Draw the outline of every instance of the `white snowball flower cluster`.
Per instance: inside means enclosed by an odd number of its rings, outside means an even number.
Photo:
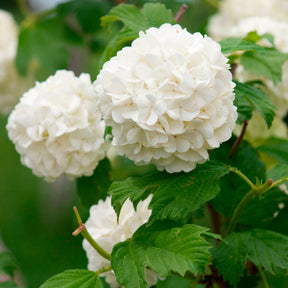
[[[50,76],[45,82],[39,83],[23,95],[9,117],[7,126],[9,137],[14,143],[18,152],[21,156],[21,162],[28,167],[32,169],[37,176],[44,177],[48,181],[53,181],[62,174],[79,177],[83,175],[87,176],[92,174],[99,161],[105,156],[105,144],[104,137],[105,125],[98,108],[98,100],[91,83],[89,74],[81,74],[78,78],[71,71],[59,70],[54,76]]]
[[[0,112],[3,114],[8,114],[12,109],[18,101],[21,95],[28,89],[33,85],[34,79],[31,74],[26,77],[21,77],[18,73],[14,64],[14,61],[16,56],[18,41],[18,28],[16,23],[12,15],[6,11],[0,9]]]
[[[146,199],[138,203],[136,211],[134,210],[133,203],[128,199],[123,205],[119,217],[119,222],[117,222],[117,216],[111,204],[111,197],[107,197],[105,201],[101,200],[95,205],[90,208],[90,215],[85,225],[89,233],[92,237],[103,249],[109,253],[112,253],[113,246],[132,237],[135,231],[142,225],[147,222],[152,212],[148,207],[152,197],[152,194]],[[96,271],[104,267],[110,266],[110,262],[98,254],[90,244],[84,238],[83,247],[86,252],[88,259],[88,270]],[[119,287],[113,270],[102,274],[100,274],[106,277],[106,281],[113,288]],[[155,285],[157,281],[157,275],[153,270],[146,269],[146,280],[149,286]]]
[[[257,16],[262,17],[268,17],[277,21],[287,21],[288,9],[288,0],[264,0],[266,1],[258,0],[223,0],[220,4],[219,12],[210,18],[208,28],[209,34],[215,40],[219,41],[231,35],[231,27],[233,30],[233,26],[238,25],[241,20],[248,18]]]
[[[101,102],[100,107],[107,125],[112,126],[113,140],[112,144],[118,146],[119,155],[125,155],[137,164],[154,163],[159,170],[165,170],[169,172],[190,171],[194,169],[197,163],[204,163],[208,158],[208,150],[219,147],[220,143],[229,139],[234,128],[237,116],[236,107],[232,105],[234,98],[232,76],[229,70],[228,60],[222,55],[220,45],[208,37],[204,37],[199,33],[191,34],[177,25],[164,24],[159,29],[151,28],[144,32],[140,32],[139,38],[132,42],[132,46],[123,48],[118,54],[109,61],[105,63],[94,84],[95,89]]]

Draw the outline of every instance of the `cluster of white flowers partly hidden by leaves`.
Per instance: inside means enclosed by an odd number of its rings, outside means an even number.
[[[111,197],[107,197],[105,201],[100,200],[97,205],[93,205],[90,209],[90,215],[85,225],[90,234],[93,238],[106,252],[111,253],[113,246],[119,242],[124,241],[131,237],[139,227],[148,221],[152,211],[148,207],[152,197],[151,195],[143,201],[139,202],[135,211],[133,207],[133,203],[128,199],[126,200],[121,209],[118,221],[117,220],[117,216],[111,204]],[[83,247],[87,254],[88,262],[88,269],[94,271],[110,266],[110,262],[98,254],[85,238],[83,241]],[[120,287],[113,271],[109,271],[102,274],[105,278],[106,282],[113,288]],[[149,269],[146,269],[146,280],[149,286],[155,285],[157,281],[157,274],[153,271]]]
[[[208,27],[209,35],[218,41],[228,37],[244,37],[250,32],[256,31],[260,36],[269,34],[273,36],[273,43],[276,49],[285,53],[288,53],[288,17],[288,2],[280,0],[255,1],[243,0],[225,0],[221,2],[219,13],[212,17],[211,18]],[[277,116],[281,117],[285,116],[288,110],[288,61],[286,61],[282,68],[282,81],[276,85],[270,79],[260,78],[248,73],[245,73],[240,64],[236,72],[238,80],[245,81],[261,80],[268,87],[266,92],[272,99],[277,108]],[[259,42],[260,45],[271,47],[273,45],[266,39],[261,39]],[[236,7],[242,7],[240,9]]]
[[[169,172],[190,171],[194,169],[197,163],[204,163],[208,158],[208,150],[218,147],[223,142],[230,138],[237,118],[236,107],[232,105],[234,98],[232,76],[229,70],[228,60],[222,55],[220,45],[208,37],[204,37],[199,33],[191,34],[177,25],[164,24],[159,29],[151,28],[144,32],[140,32],[139,38],[134,41],[131,46],[123,49],[109,61],[105,63],[102,70],[95,81],[94,86],[101,103],[100,108],[107,125],[112,126],[113,140],[112,144],[117,146],[120,155],[125,155],[138,164],[154,163],[159,170],[165,170]]]
[[[34,77],[30,74],[26,77],[21,77],[18,73],[14,63],[17,51],[18,39],[18,27],[12,15],[4,10],[0,10],[0,114],[8,114],[13,108],[18,101],[21,95],[28,89],[33,85]]]

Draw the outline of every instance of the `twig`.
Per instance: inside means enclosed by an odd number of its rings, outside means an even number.
[[[76,207],[74,206],[73,208],[78,222],[79,226],[72,234],[74,236],[76,236],[81,233],[82,235],[97,252],[104,258],[108,260],[112,259],[111,258],[111,255],[102,248],[92,237],[87,230],[84,223],[82,223],[82,220],[78,211]]]
[[[228,158],[231,159],[234,154],[235,154],[243,139],[247,128],[248,122],[245,118],[245,120],[243,122],[242,130],[239,136],[233,145],[233,146],[230,151]]]
[[[212,228],[212,232],[220,235],[221,225],[221,215],[217,212],[215,210],[211,204],[209,203],[207,203],[207,208],[209,213],[210,221]],[[218,246],[220,242],[220,240],[218,239],[214,239],[216,247],[217,246]]]
[[[189,7],[185,4],[182,4],[177,13],[175,17],[175,21],[176,23],[180,23],[183,16],[186,11]]]
[[[270,288],[270,287],[266,278],[264,271],[260,268],[258,270],[262,280],[263,284],[265,288]]]
[[[255,186],[246,175],[244,175],[241,171],[234,167],[229,167],[229,170],[239,176],[244,181],[248,184],[251,189],[254,189],[255,187]]]

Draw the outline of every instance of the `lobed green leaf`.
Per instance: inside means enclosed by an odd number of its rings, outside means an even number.
[[[150,268],[162,277],[167,277],[172,271],[184,276],[186,271],[190,271],[195,274],[204,272],[205,268],[210,262],[210,251],[211,246],[202,236],[206,235],[211,236],[211,233],[207,233],[208,229],[206,228],[194,225],[186,225],[182,227],[178,227],[174,224],[170,224],[159,222],[147,228],[141,226],[136,232],[131,240],[120,243],[114,246],[111,256],[111,263],[118,282],[126,288],[141,288],[147,287],[145,276],[145,268]]]
[[[86,270],[67,270],[63,272],[54,276],[46,281],[45,283],[40,286],[40,288],[57,288],[61,287],[70,288],[103,288],[103,285],[101,280],[95,272]]]
[[[225,238],[225,242],[223,242],[213,250],[213,263],[225,280],[226,280],[236,287],[239,280],[242,275],[247,259],[253,262],[257,268],[261,269],[262,267],[267,271],[271,273],[275,272],[276,266],[286,270],[288,269],[288,237],[278,233],[266,230],[258,229],[254,229],[239,233],[232,233]]]
[[[232,53],[236,51],[263,51],[264,49],[263,47],[250,40],[239,38],[241,37],[232,37],[230,38],[226,38],[226,39],[219,42],[219,43],[221,46],[221,50],[223,54],[228,54]]]
[[[229,172],[229,168],[223,164],[217,162],[209,161],[204,164],[196,166],[198,167],[189,173],[177,173],[171,174],[164,172],[142,177],[130,177],[123,181],[119,182],[114,182],[110,187],[108,192],[112,197],[112,204],[118,215],[124,202],[129,198],[136,205],[141,199],[145,199],[149,194],[154,193],[149,207],[153,210],[150,218],[151,222],[163,219],[171,219],[175,220],[186,216],[200,207],[205,203],[217,196],[220,191],[219,184],[219,179]]]
[[[282,80],[282,66],[284,62],[288,60],[288,54],[283,53],[274,49],[264,48],[264,51],[250,51],[246,52],[242,55],[239,62],[243,65],[246,70],[252,73],[257,76],[262,76],[266,78],[271,79],[275,85]]]
[[[270,98],[266,96],[266,94],[260,89],[248,84],[244,84],[234,80],[236,86],[234,90],[236,95],[235,103],[237,107],[237,102],[240,102],[240,109],[238,112],[243,115],[250,119],[252,113],[252,109],[259,111],[263,117],[269,129],[271,127],[272,123],[275,113],[276,108]],[[249,102],[250,104],[251,110],[249,110]]]
[[[105,62],[115,55],[118,50],[138,37],[140,31],[144,31],[151,27],[159,27],[165,23],[175,23],[171,10],[166,9],[165,5],[158,3],[146,3],[141,10],[133,5],[125,4],[121,4],[112,8],[107,16],[101,17],[101,24],[104,29],[110,30],[111,24],[117,21],[122,22],[123,26],[122,30],[115,35],[111,40],[104,52],[102,62]]]

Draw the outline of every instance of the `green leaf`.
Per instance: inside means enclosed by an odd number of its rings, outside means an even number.
[[[272,123],[275,113],[276,108],[270,98],[266,96],[266,94],[260,89],[248,84],[244,84],[237,81],[234,81],[236,85],[235,89],[234,89],[236,96],[236,104],[237,106],[237,101],[239,101],[239,99],[244,98],[248,101],[244,102],[239,102],[243,105],[243,103],[246,103],[250,102],[252,108],[259,111],[263,117],[269,129],[271,127]],[[247,113],[243,111],[243,107],[240,111],[240,113]],[[247,105],[245,106],[244,104],[245,108],[245,111],[248,110]],[[249,113],[248,118],[251,113],[251,111],[248,112]]]
[[[288,162],[286,165],[286,163],[284,164],[279,164],[271,168],[268,172],[268,178],[272,178],[274,182],[280,179],[288,176]],[[283,183],[287,183],[288,181],[287,181]]]
[[[220,148],[212,151],[210,155],[210,159],[213,160],[221,161],[232,167],[236,167],[254,183],[258,180],[261,181],[266,181],[266,172],[265,165],[261,160],[256,150],[246,141],[242,141],[241,144],[231,159],[228,158],[229,152],[231,148],[236,140],[236,137],[232,137],[229,141],[221,144]],[[215,199],[211,200],[211,203],[215,209],[215,210],[229,218],[231,218],[237,206],[246,193],[251,189],[238,175],[234,175],[234,173],[230,173],[229,175],[225,175],[220,181],[220,185],[221,191]],[[265,222],[272,217],[270,205],[271,207],[277,206],[279,202],[277,198],[274,199],[272,194],[269,198],[274,204],[255,198],[248,204],[239,219],[240,222],[252,225],[265,225],[261,222]],[[254,207],[258,205],[257,209],[251,213],[250,206]],[[264,195],[263,194],[265,200],[265,193]]]
[[[16,265],[15,260],[11,253],[7,252],[1,252],[0,255],[0,274],[6,274],[12,276],[13,276],[14,272],[15,271],[17,266]]]
[[[238,115],[237,122],[238,124],[242,124],[246,118],[246,120],[250,120],[252,116],[253,110],[253,105],[249,100],[247,97],[241,97],[241,94],[237,93],[236,89],[235,91],[234,89],[235,95],[234,104],[237,108]]]
[[[252,73],[257,76],[262,76],[266,78],[271,79],[275,85],[282,80],[282,66],[288,58],[288,54],[283,53],[274,49],[264,48],[264,51],[250,51],[246,52],[242,55],[239,62],[243,65],[246,70]]]
[[[286,201],[284,209],[280,210],[278,215],[273,220],[268,227],[269,230],[277,232],[285,235],[288,236],[288,227],[287,223],[288,215],[288,207],[287,198]]]
[[[284,163],[288,164],[288,152],[287,154],[288,148],[288,140],[286,139],[279,138],[275,137],[271,137],[271,138],[266,139],[261,145],[257,146],[257,150],[264,153],[278,161],[280,163]]]
[[[108,1],[90,0],[85,0],[77,1],[79,0],[74,0],[68,2],[59,4],[56,9],[57,9],[58,14],[62,17],[70,16],[71,14],[75,14],[77,20],[83,31],[87,33],[93,33],[100,29],[100,18],[108,12],[112,5]]]
[[[82,177],[77,179],[77,188],[78,194],[81,200],[81,202],[84,206],[89,208],[91,206],[98,203],[99,199],[106,199],[108,189],[111,183],[110,175],[111,165],[108,159],[106,158],[99,162],[99,163],[92,176],[88,177]]]
[[[228,54],[232,53],[236,51],[263,51],[264,49],[263,47],[255,43],[250,40],[244,39],[237,37],[231,37],[219,42],[219,43],[221,46],[221,50],[223,54]]]
[[[219,179],[229,172],[229,168],[221,163],[210,161],[196,167],[197,168],[189,173],[177,173],[171,174],[164,172],[155,174],[151,176],[137,177],[132,177],[120,182],[114,182],[110,187],[108,192],[112,197],[112,204],[118,215],[124,202],[129,198],[136,206],[140,199],[145,199],[149,194],[154,193],[149,207],[153,210],[150,219],[152,222],[157,220],[166,219],[179,219],[186,216],[200,207],[205,203],[217,196],[220,191],[219,184]]]
[[[153,270],[162,277],[167,277],[172,271],[184,276],[186,271],[190,271],[195,274],[204,272],[205,268],[210,262],[210,255],[209,250],[211,246],[201,235],[212,236],[207,232],[207,228],[194,225],[186,225],[182,227],[174,227],[176,226],[161,222],[155,223],[147,229],[143,225],[138,229],[131,240],[120,243],[114,246],[111,256],[111,263],[118,282],[126,288],[143,288],[148,286],[145,280],[145,268],[148,267]]]
[[[31,64],[33,68],[38,67],[38,78],[44,79],[48,76],[55,73],[56,70],[67,68],[69,57],[68,49],[68,44],[65,38],[67,32],[66,28],[58,18],[52,17],[36,23],[28,28],[24,28],[20,31],[19,38],[18,50],[16,58],[16,64],[18,69],[21,74],[26,74]]]
[[[108,60],[115,55],[118,50],[138,37],[140,31],[144,31],[151,27],[159,27],[165,23],[175,23],[171,10],[166,9],[165,5],[158,3],[146,3],[140,11],[135,5],[123,4],[119,5],[112,8],[108,15],[101,18],[101,25],[108,30],[113,22],[120,21],[123,23],[123,27],[121,31],[116,33],[115,37],[111,40],[103,54],[103,63]]]
[[[225,280],[226,280],[236,287],[239,280],[243,273],[244,268],[246,264],[246,260],[248,259],[254,263],[259,268],[263,267],[267,271],[271,273],[275,273],[275,268],[278,267],[288,270],[288,237],[278,233],[270,231],[258,229],[254,229],[240,233],[232,233],[225,238],[225,242],[223,242],[213,250],[213,263]]]
[[[67,270],[49,279],[43,284],[39,287],[42,288],[57,288],[61,287],[70,288],[103,288],[103,285],[101,280],[95,272],[86,270]]]

